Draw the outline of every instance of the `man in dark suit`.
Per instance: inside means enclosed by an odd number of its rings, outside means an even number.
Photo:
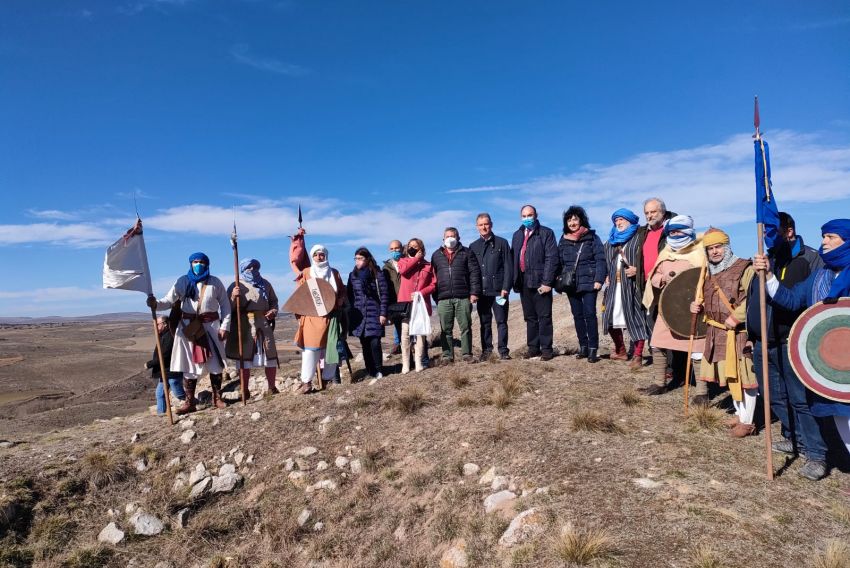
[[[511,359],[508,346],[508,330],[507,321],[509,306],[508,296],[513,284],[511,251],[507,240],[493,234],[491,217],[487,212],[477,215],[476,224],[480,237],[470,245],[470,249],[474,254],[481,268],[482,286],[482,293],[476,304],[480,325],[482,352],[480,361],[487,361],[493,350],[492,320],[495,315],[498,334],[498,350],[502,360]]]

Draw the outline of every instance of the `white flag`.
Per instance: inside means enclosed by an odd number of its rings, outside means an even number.
[[[150,274],[144,241],[142,233],[141,220],[137,224],[107,249],[103,269],[103,289],[119,289],[143,292],[148,295],[153,294]]]

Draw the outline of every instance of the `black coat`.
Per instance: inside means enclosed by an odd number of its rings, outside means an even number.
[[[513,234],[512,243],[514,290],[518,292],[523,288],[537,288],[542,285],[553,286],[559,265],[557,241],[553,231],[549,228],[541,225],[536,220],[526,246],[525,265],[525,272],[520,271],[520,257],[525,235],[525,227],[521,225],[519,229]]]
[[[468,298],[471,295],[481,296],[481,271],[475,256],[468,248],[459,244],[450,263],[442,247],[432,254],[431,265],[436,277],[436,289],[435,296],[437,300]]]
[[[359,279],[353,270],[349,275],[347,285],[347,293],[349,305],[349,335],[357,337],[384,337],[384,329],[379,318],[387,315],[389,296],[388,286],[384,273],[379,270],[374,277],[370,271],[365,280]]]
[[[509,244],[506,239],[494,235],[487,241],[480,238],[473,242],[469,247],[475,256],[480,266],[482,282],[482,292],[484,296],[499,296],[502,290],[510,291],[513,284],[513,262]]]
[[[170,329],[166,329],[164,333],[160,335],[160,344],[163,354],[163,360],[167,368],[170,367],[170,363],[172,355],[174,338]],[[156,348],[153,349],[152,359],[147,362],[146,367],[151,369],[152,378],[161,379],[161,371]],[[182,373],[176,372],[172,372],[169,370],[166,375],[170,378],[178,378],[182,376]]]
[[[600,238],[593,230],[589,230],[577,241],[567,239],[562,236],[559,242],[558,248],[561,267],[561,271],[567,271],[574,270],[576,275],[576,292],[586,292],[594,290],[594,283],[603,284],[607,275],[607,266],[603,244]],[[580,250],[580,257],[576,257]]]

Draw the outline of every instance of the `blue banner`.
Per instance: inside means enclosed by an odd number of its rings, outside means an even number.
[[[766,248],[771,249],[780,240],[779,229],[779,210],[772,189],[769,150],[768,144],[760,138],[754,141],[755,153],[756,205],[756,222],[764,224],[764,237]]]

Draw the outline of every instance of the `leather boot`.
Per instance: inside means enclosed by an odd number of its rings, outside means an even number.
[[[588,363],[596,363],[599,361],[598,352],[598,348],[589,348],[587,351],[587,359]]]
[[[276,386],[276,373],[277,369],[273,367],[265,368],[265,373],[268,386],[268,392],[273,395],[280,393]]]
[[[182,405],[176,409],[176,415],[183,415],[194,412],[196,411],[195,390],[196,392],[197,379],[184,379],[183,381],[186,398]]]
[[[227,407],[226,403],[221,398],[222,374],[214,374],[210,373],[210,380],[212,391],[212,406],[219,409],[223,409]]]
[[[581,345],[579,351],[575,356],[576,359],[581,359],[588,358],[588,347],[583,345]]]
[[[628,360],[627,350],[624,341],[622,329],[611,329],[609,333],[614,343],[614,348],[609,356],[610,360],[620,360],[624,361]]]

